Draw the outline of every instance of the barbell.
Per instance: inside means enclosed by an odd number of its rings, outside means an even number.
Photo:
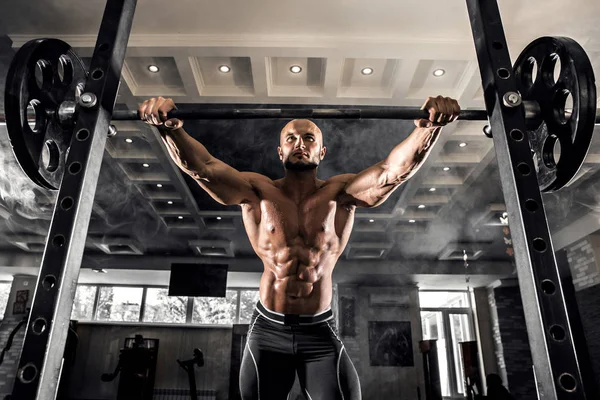
[[[513,68],[518,91],[504,94],[502,106],[524,114],[528,137],[535,161],[540,189],[547,192],[561,189],[574,177],[583,163],[591,143],[595,123],[600,121],[596,106],[596,85],[591,62],[582,47],[573,39],[562,37],[540,37],[527,46],[518,57]],[[83,62],[68,44],[58,39],[37,39],[25,43],[16,53],[8,72],[5,93],[5,120],[13,152],[20,166],[30,179],[41,187],[56,191],[62,178],[67,150],[70,145],[77,113],[80,107],[101,107],[93,94],[85,92],[85,82],[89,74]],[[183,104],[180,109],[171,111],[167,117],[185,119],[249,119],[280,118],[348,119],[416,119],[429,117],[427,111],[415,107],[313,108],[217,108],[202,104]],[[461,111],[460,120],[488,120],[487,110],[468,110]],[[112,120],[138,120],[137,110],[113,110]],[[498,70],[499,78],[509,78],[511,71]],[[558,142],[561,149],[560,158],[555,160],[555,147]],[[560,60],[560,74],[555,78],[555,65]]]

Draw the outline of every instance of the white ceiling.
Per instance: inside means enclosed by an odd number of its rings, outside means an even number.
[[[124,85],[133,96],[124,95],[118,100],[131,107],[150,96],[172,96],[177,103],[228,103],[390,105],[420,106],[427,96],[440,94],[457,98],[463,108],[483,108],[481,83],[465,1],[432,0],[426,3],[403,0],[370,1],[338,0],[327,1],[307,0],[302,2],[266,0],[173,1],[139,0],[122,74]],[[493,158],[492,142],[480,133],[484,122],[462,121],[447,129],[427,164],[409,184],[403,211],[397,230],[411,232],[417,229],[407,221],[433,221],[456,193],[464,192]],[[596,71],[600,70],[600,2],[596,0],[498,0],[513,61],[528,43],[540,36],[569,35],[582,45],[594,63]],[[16,49],[27,41],[38,37],[57,37],[72,45],[81,57],[90,57],[95,44],[105,0],[29,0],[13,2],[0,13],[0,32],[7,32]],[[146,132],[137,124],[120,123],[118,136],[108,141],[107,150],[128,179],[140,185],[147,181],[173,183],[176,194],[187,197],[173,178],[172,165],[163,161],[143,139]],[[107,274],[101,279],[136,280],[142,277],[126,269],[122,272]],[[600,146],[588,156],[587,165],[595,172],[600,164]],[[145,275],[149,282],[166,282],[168,271],[153,271],[153,275]],[[217,69],[222,63],[233,67],[229,74],[221,74]],[[296,75],[289,73],[290,65],[300,65],[304,71]],[[431,186],[448,190],[448,194],[427,192]],[[82,280],[99,278],[88,270],[82,273]],[[359,71],[368,66],[375,70],[371,76],[364,76]],[[151,64],[159,65],[159,74],[150,73],[146,67]],[[134,137],[136,146],[124,145],[123,137]],[[434,78],[432,71],[442,67],[447,74]],[[151,164],[148,170],[139,168],[140,159]],[[452,174],[442,171],[443,166],[452,166]],[[457,146],[463,141],[469,143],[465,149]],[[426,210],[417,209],[418,204],[428,205]],[[161,218],[169,213],[157,211]],[[364,214],[365,221],[373,216]]]

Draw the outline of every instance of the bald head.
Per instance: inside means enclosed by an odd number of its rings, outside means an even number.
[[[317,125],[313,122],[309,120],[305,119],[294,119],[286,124],[281,131],[280,140],[282,144],[288,134],[299,134],[312,133],[316,138],[318,143],[322,146],[323,142],[323,136],[321,131]]]
[[[315,123],[309,120],[303,119],[295,119],[286,124],[282,130],[280,136],[280,145],[278,148],[279,157],[282,161],[286,169],[302,170],[315,169],[323,158],[327,149],[323,145],[323,136],[321,131]]]

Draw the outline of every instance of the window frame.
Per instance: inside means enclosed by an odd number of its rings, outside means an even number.
[[[210,324],[192,323],[194,300],[194,296],[179,296],[187,298],[186,319],[184,323],[172,322],[146,322],[143,320],[146,308],[147,289],[168,289],[168,286],[162,285],[142,285],[120,284],[104,284],[82,283],[76,286],[91,286],[96,288],[91,320],[79,320],[80,322],[87,323],[118,324],[168,325],[202,327],[225,327],[239,324],[240,319],[241,299],[241,291],[254,291],[258,292],[260,288],[252,287],[236,287],[226,288],[227,291],[233,291],[237,292],[236,312],[235,321],[231,324]],[[138,321],[102,321],[98,319],[98,306],[101,289],[105,287],[119,287],[142,288],[142,296],[140,306],[140,311]]]

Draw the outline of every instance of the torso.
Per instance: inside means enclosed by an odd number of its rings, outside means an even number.
[[[352,228],[354,217],[354,205],[344,201],[340,195],[346,183],[346,180],[333,178],[327,181],[319,181],[320,187],[313,193],[309,194],[297,204],[281,190],[282,182],[266,179],[256,179],[252,184],[260,200],[258,204],[243,204],[242,208],[244,224],[253,249],[264,264],[264,270],[260,284],[260,299],[265,306],[272,311],[289,314],[314,314],[325,310],[330,306],[332,298],[332,272],[339,257],[347,244]]]

